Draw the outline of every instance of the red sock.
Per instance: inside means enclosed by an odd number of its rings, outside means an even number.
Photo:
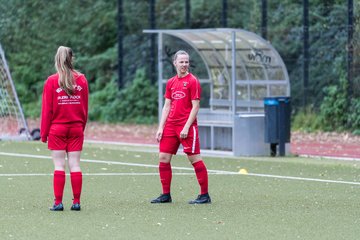
[[[73,193],[73,204],[79,203],[80,205],[80,199],[82,187],[82,172],[72,172],[70,173],[72,189]]]
[[[201,160],[193,164],[194,169],[196,174],[197,179],[199,183],[201,191],[201,194],[205,194],[208,193],[208,176],[207,169],[203,161]]]
[[[65,186],[65,171],[54,170],[53,186],[55,199],[55,204],[57,205],[62,202],[64,186]]]
[[[162,186],[163,194],[167,194],[170,193],[170,189],[172,177],[172,173],[171,164],[169,163],[160,162],[159,165],[159,169],[160,179]]]

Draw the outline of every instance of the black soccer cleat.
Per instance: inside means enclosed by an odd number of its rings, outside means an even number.
[[[60,203],[57,205],[54,204],[53,207],[50,208],[50,211],[63,211],[64,209],[63,205],[64,204]]]
[[[189,201],[189,204],[206,204],[211,203],[211,199],[208,193],[204,194],[198,195],[198,197],[194,200]]]
[[[80,203],[75,203],[74,205],[73,203],[70,210],[75,211],[80,211],[81,209]]]
[[[151,200],[151,203],[171,203],[172,201],[172,199],[170,193],[166,194],[161,194],[158,198]]]

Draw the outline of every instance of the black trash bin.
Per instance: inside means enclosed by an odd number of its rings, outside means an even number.
[[[291,115],[291,101],[290,97],[264,97],[265,122],[265,142],[270,144],[271,156],[276,156],[277,152],[277,144],[279,147],[279,155],[284,157],[285,153],[285,143],[290,143]]]

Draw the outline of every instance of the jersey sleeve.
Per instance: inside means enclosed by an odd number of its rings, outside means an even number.
[[[42,97],[42,101],[41,120],[41,126],[40,130],[41,140],[46,143],[49,132],[51,123],[51,121],[53,114],[53,93],[51,83],[52,82],[48,79],[45,83],[44,85]]]
[[[86,125],[88,118],[88,102],[89,92],[88,83],[86,78],[84,75],[84,77],[85,87],[86,85],[85,90],[86,90],[84,96],[84,104],[85,118],[83,130],[85,130]]]
[[[201,87],[200,83],[197,78],[194,77],[191,82],[191,86],[190,90],[191,100],[200,100],[201,96]]]
[[[168,80],[168,81],[166,85],[165,91],[164,98],[171,99],[171,80],[173,79]]]

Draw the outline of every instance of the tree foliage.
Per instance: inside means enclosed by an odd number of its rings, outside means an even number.
[[[156,86],[152,85],[149,79],[146,78],[144,68],[137,70],[136,75],[133,81],[128,83],[127,87],[118,91],[116,83],[114,80],[107,84],[103,90],[98,91],[93,94],[90,103],[92,107],[89,111],[89,116],[90,120],[99,120],[105,122],[116,122],[145,123],[147,124],[152,123],[156,120],[157,116],[158,103],[157,99],[157,90]]]
[[[90,119],[111,122],[137,120],[146,113],[149,117],[144,121],[156,120],[157,108],[148,98],[154,99],[153,95],[157,88],[149,83],[150,35],[141,32],[149,27],[149,0],[123,1],[124,16],[123,57],[123,71],[124,89],[117,90],[117,1],[95,0],[33,0],[29,1],[17,0],[0,0],[0,41],[6,53],[20,99],[27,116],[36,117],[40,114],[40,99],[43,83],[47,76],[55,71],[53,60],[57,47],[63,45],[73,47],[76,56],[75,67],[87,76],[90,86]],[[302,26],[303,10],[302,1],[292,0],[268,1],[267,39],[281,55],[289,71],[293,107],[296,111],[301,108],[318,110],[324,104],[330,106],[329,97],[334,98],[332,86],[338,89],[342,78],[340,74],[347,66],[347,1],[337,0],[318,0],[310,1],[309,10],[310,26],[309,30],[310,40],[310,65],[308,93],[308,106],[302,106],[303,90],[302,68],[303,60],[303,30]],[[228,0],[227,27],[245,29],[261,35],[261,0]],[[191,28],[221,28],[222,1],[191,0]],[[178,29],[185,28],[185,1],[156,0],[156,27],[162,29]],[[354,1],[355,7],[354,61],[353,102],[340,111],[353,111],[359,104],[357,99],[360,95],[360,52],[359,1]],[[122,106],[129,105],[131,101],[132,112],[127,112]],[[145,104],[151,102],[152,109],[144,109]],[[144,82],[145,86],[140,85],[139,78]],[[135,90],[140,92],[134,94]]]

